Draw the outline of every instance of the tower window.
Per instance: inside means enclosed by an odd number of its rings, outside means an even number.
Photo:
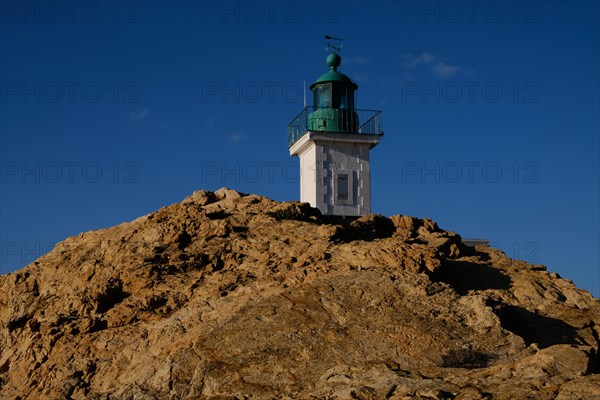
[[[349,205],[353,204],[353,178],[352,171],[339,171],[335,173],[334,180],[334,202],[338,204],[342,204]]]
[[[337,200],[340,201],[347,201],[348,199],[348,175],[346,174],[338,174],[337,179]]]

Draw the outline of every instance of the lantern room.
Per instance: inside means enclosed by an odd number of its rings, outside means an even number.
[[[358,116],[354,110],[356,85],[350,78],[337,70],[341,63],[341,57],[336,53],[331,53],[326,60],[330,70],[318,78],[310,87],[313,94],[313,106],[314,110],[308,115],[309,129],[333,132],[355,132],[358,127]]]

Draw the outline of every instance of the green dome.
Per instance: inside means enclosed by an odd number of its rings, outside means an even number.
[[[326,60],[327,64],[331,70],[321,75],[310,87],[311,91],[317,84],[328,82],[344,82],[355,91],[357,89],[357,85],[346,75],[337,71],[337,67],[341,64],[341,58],[337,53],[333,53],[328,56]]]

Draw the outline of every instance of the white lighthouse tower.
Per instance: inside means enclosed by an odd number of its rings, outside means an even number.
[[[318,78],[309,88],[313,93],[313,105],[305,108],[288,127],[288,142],[290,155],[300,157],[300,196],[302,202],[308,202],[326,215],[361,216],[371,212],[370,183],[370,150],[378,144],[383,133],[381,126],[381,111],[355,109],[355,93],[358,87],[350,78],[337,70],[341,63],[339,48],[334,45],[328,45],[333,51],[326,60],[330,70]],[[327,39],[341,40],[327,35]]]

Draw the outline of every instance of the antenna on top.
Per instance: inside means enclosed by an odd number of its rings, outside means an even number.
[[[334,44],[328,43],[325,49],[327,50],[332,49],[334,53],[338,54],[338,56],[340,51],[343,47],[343,43],[340,43],[338,46],[336,42],[338,41],[340,42],[344,40],[342,38],[334,37],[336,36],[325,35],[325,39],[327,40],[331,40]]]
[[[306,80],[304,80],[303,83],[303,87],[304,103],[304,107],[306,108]]]

